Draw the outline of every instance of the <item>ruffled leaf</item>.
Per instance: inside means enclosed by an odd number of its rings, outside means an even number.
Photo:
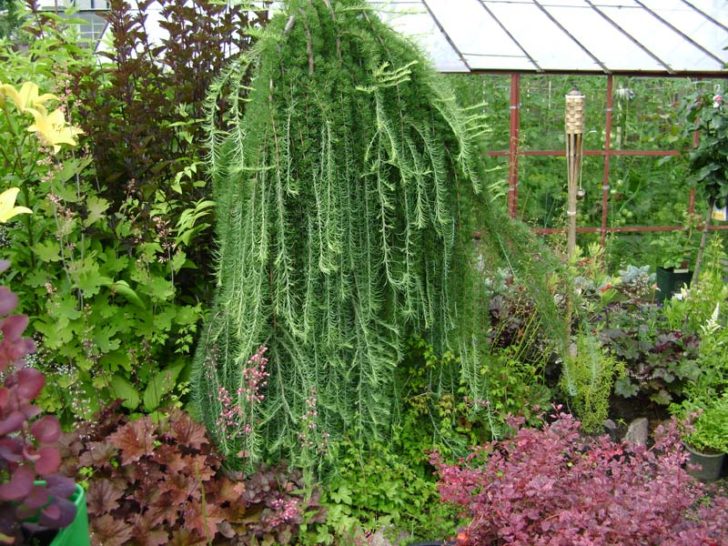
[[[153,454],[154,443],[155,437],[154,432],[154,425],[147,419],[141,419],[127,424],[109,437],[109,442],[121,451],[121,459],[124,466],[139,460],[143,456]]]

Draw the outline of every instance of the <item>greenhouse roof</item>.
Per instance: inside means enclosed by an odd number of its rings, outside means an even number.
[[[413,37],[429,54],[441,72],[575,72],[617,74],[692,75],[728,76],[728,0],[383,0],[369,0],[383,18],[399,31]]]

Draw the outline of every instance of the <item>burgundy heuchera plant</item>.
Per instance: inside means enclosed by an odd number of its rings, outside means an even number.
[[[61,434],[59,422],[54,416],[39,416],[41,410],[32,403],[42,390],[45,380],[41,372],[26,365],[25,356],[35,351],[34,342],[21,336],[29,323],[26,315],[10,315],[19,302],[16,295],[3,285],[0,289],[0,330],[2,337],[0,344],[0,376],[3,381],[0,391],[0,544],[22,544],[26,535],[46,529],[60,529],[70,524],[75,516],[75,506],[69,499],[75,488],[74,482],[58,473],[61,461],[60,453],[56,444]],[[0,273],[8,268],[8,262],[0,260]]]
[[[728,545],[728,499],[719,495],[709,500],[704,486],[692,478],[684,468],[688,458],[681,444],[677,425],[673,422],[658,429],[653,448],[625,443],[615,443],[607,437],[586,437],[580,433],[580,423],[568,414],[559,413],[541,430],[523,428],[521,423],[514,420],[515,436],[504,441],[486,444],[458,465],[446,465],[436,453],[431,459],[440,472],[439,491],[444,501],[460,505],[471,522],[457,537],[457,545],[574,546],[619,545],[624,546],[719,546]]]
[[[304,519],[310,524],[323,521],[324,514],[318,503],[318,492],[304,498],[304,483],[301,475],[281,467],[259,469],[244,478],[223,471],[221,458],[215,451],[204,427],[181,410],[174,410],[162,419],[152,419],[149,415],[133,421],[120,412],[120,400],[100,412],[93,421],[77,424],[73,432],[63,436],[63,464],[69,473],[77,473],[83,468],[91,471],[87,496],[92,544],[98,546],[248,546],[292,544]]]

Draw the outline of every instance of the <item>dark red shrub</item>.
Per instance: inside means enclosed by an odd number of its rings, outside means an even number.
[[[75,516],[75,506],[69,499],[75,488],[74,481],[57,473],[62,460],[57,445],[61,432],[58,420],[52,416],[39,417],[40,409],[32,403],[43,389],[45,378],[40,371],[26,366],[25,357],[36,350],[33,342],[22,335],[29,321],[26,315],[8,315],[18,304],[18,297],[5,287],[0,287],[0,330],[2,337],[0,344],[0,375],[4,381],[0,389],[0,543],[22,544],[28,534],[46,529],[57,529],[67,526]],[[0,261],[0,272],[8,268],[8,262]],[[44,480],[44,485],[38,484],[38,480]]]
[[[69,470],[89,472],[88,504],[93,544],[107,546],[135,545],[156,546],[171,544],[199,545],[216,544],[243,545],[265,543],[290,544],[305,516],[309,522],[318,520],[324,514],[317,508],[318,494],[305,500],[301,476],[282,467],[263,469],[244,479],[232,479],[223,472],[220,459],[213,449],[203,427],[181,411],[176,411],[156,423],[150,416],[132,421],[120,412],[118,405],[107,407],[94,421],[80,425],[74,433],[64,438],[65,447],[64,460]]]
[[[542,430],[519,428],[512,439],[487,444],[460,465],[444,465],[438,455],[432,456],[440,474],[439,488],[442,500],[462,506],[471,523],[458,537],[458,544],[485,546],[508,544],[527,546],[618,545],[728,545],[728,499],[719,496],[709,501],[703,485],[693,479],[684,468],[687,459],[675,423],[659,428],[654,448],[613,442],[606,437],[595,438],[581,436],[579,422],[569,415],[561,413]]]

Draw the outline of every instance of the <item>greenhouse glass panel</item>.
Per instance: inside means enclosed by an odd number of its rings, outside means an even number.
[[[503,4],[499,3],[487,2],[495,17],[503,23],[531,57],[535,59],[540,68],[546,70],[555,70],[562,69],[567,66],[580,66],[584,70],[601,70],[598,64],[587,54],[567,35],[534,4],[530,5]]]
[[[643,0],[644,4],[673,26],[711,53],[721,58],[723,51],[728,45],[728,33],[715,22],[707,18],[680,0]],[[724,10],[728,10],[728,5],[724,5]]]
[[[626,32],[635,37],[646,48],[673,70],[680,71],[691,69],[704,70],[715,70],[720,69],[718,62],[708,56],[701,50],[648,12],[643,10],[625,10],[617,8],[603,8],[603,12]]]
[[[495,60],[512,58],[516,61],[527,58],[522,51],[482,6],[478,0],[459,0],[457,9],[452,9],[452,2],[445,0],[428,0],[427,4],[433,14],[451,37],[458,49],[467,57],[472,57],[474,64],[470,66],[475,69],[484,62],[489,63],[491,57]],[[526,68],[532,69],[536,67],[527,63]]]
[[[548,11],[590,52],[611,70],[638,71],[643,70],[662,70],[664,67],[595,11],[588,7],[579,8],[563,7],[549,7]]]

